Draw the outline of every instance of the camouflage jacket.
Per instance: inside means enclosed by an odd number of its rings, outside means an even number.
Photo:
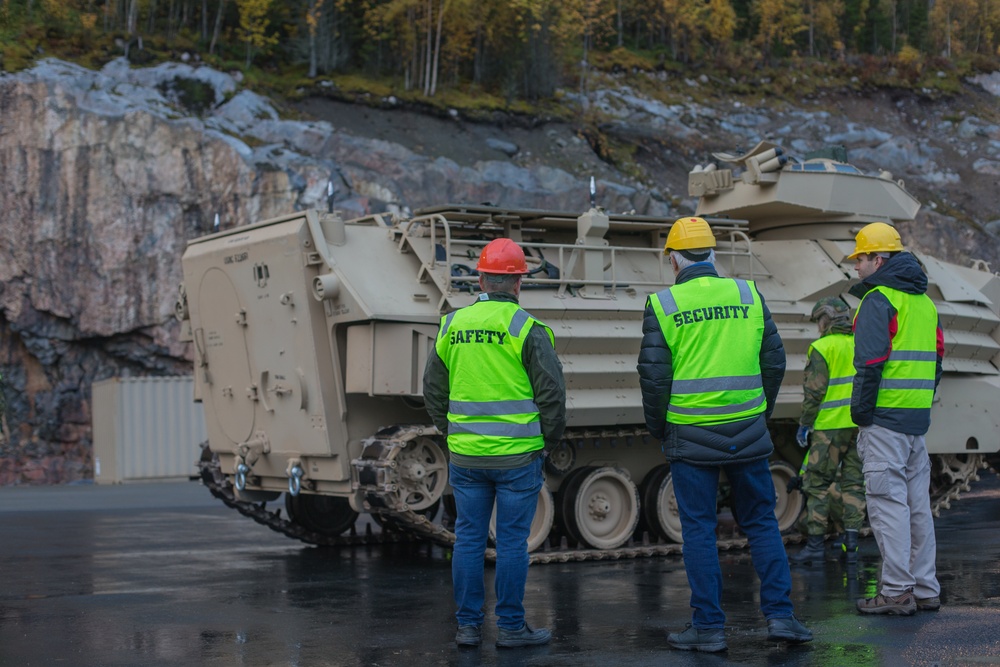
[[[817,350],[811,349],[803,374],[803,400],[799,422],[802,425],[811,427],[815,422],[819,411],[819,407],[827,392],[829,381],[829,369],[825,359]],[[851,333],[851,328],[849,324],[844,326],[834,325],[825,335],[837,333]]]

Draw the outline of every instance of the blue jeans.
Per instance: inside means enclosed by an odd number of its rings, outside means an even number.
[[[537,505],[537,499],[543,483],[542,461],[541,457],[527,465],[510,470],[472,469],[449,464],[450,483],[453,488],[457,512],[452,569],[458,626],[482,626],[484,619],[485,586],[484,581],[484,558],[490,522],[495,500],[497,506],[495,587],[497,624],[501,629],[518,630],[525,624],[523,602],[529,559],[527,541]]]
[[[695,466],[681,462],[671,462],[671,472],[682,526],[683,542],[683,558],[691,592],[690,604],[693,609],[692,625],[697,628],[724,628],[725,615],[721,607],[722,576],[716,542],[717,511],[716,504],[720,468],[724,469],[732,488],[732,504],[735,518],[749,541],[753,565],[760,581],[760,607],[766,619],[789,617],[794,613],[790,599],[791,579],[788,562],[775,515],[775,491],[767,460],[710,467]]]

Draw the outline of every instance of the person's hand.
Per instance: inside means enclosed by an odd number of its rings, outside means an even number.
[[[801,448],[805,448],[809,447],[809,436],[813,428],[804,425],[800,425],[796,434],[796,442]]]
[[[803,485],[802,478],[799,474],[787,481],[786,488],[786,492],[790,494],[796,490],[801,490]]]

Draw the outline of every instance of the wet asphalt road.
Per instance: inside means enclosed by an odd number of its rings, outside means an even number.
[[[848,570],[833,559],[821,567],[793,568],[793,597],[799,617],[815,631],[815,641],[795,648],[767,641],[765,624],[756,607],[756,581],[747,552],[723,553],[729,652],[711,655],[672,651],[666,646],[664,629],[681,629],[690,618],[686,578],[680,557],[532,566],[526,599],[530,623],[551,628],[556,638],[548,647],[506,650],[494,649],[495,630],[489,617],[482,649],[455,648],[449,559],[439,548],[407,545],[330,550],[302,546],[251,522],[217,503],[196,482],[105,487],[0,488],[0,666],[279,665],[295,666],[456,665],[564,666],[647,665],[1000,665],[1000,479],[985,470],[981,481],[937,521],[939,575],[943,589],[943,610],[907,618],[860,617],[854,610],[854,598],[874,592],[879,557],[873,538],[864,539],[858,567]]]

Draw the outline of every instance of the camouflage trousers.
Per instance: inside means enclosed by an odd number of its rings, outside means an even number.
[[[808,535],[826,535],[830,520],[841,520],[845,529],[857,530],[861,528],[865,517],[866,505],[864,479],[861,462],[856,447],[857,429],[836,429],[838,430],[813,431],[810,437],[811,444],[803,468],[803,485],[802,490],[806,497],[805,529]]]

